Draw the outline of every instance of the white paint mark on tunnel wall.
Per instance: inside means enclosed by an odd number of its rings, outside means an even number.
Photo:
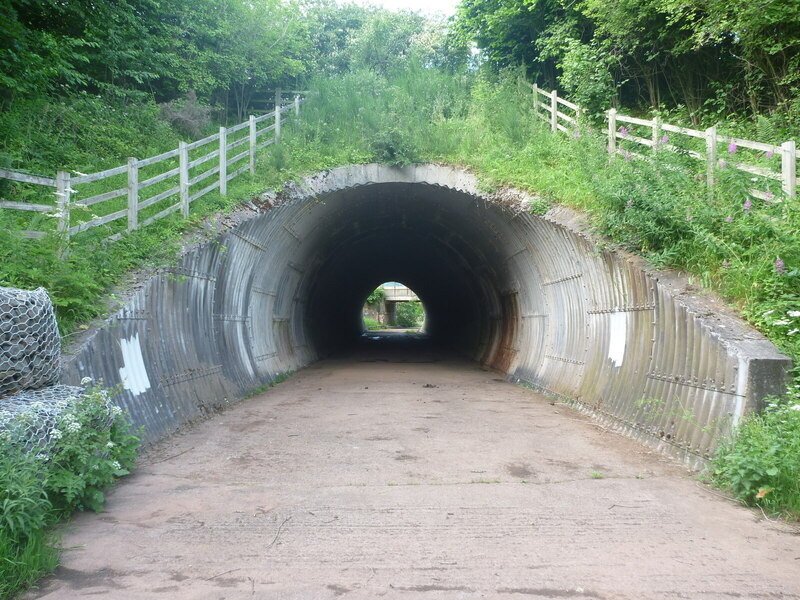
[[[144,363],[138,333],[129,339],[121,339],[120,343],[123,359],[124,366],[118,370],[124,388],[129,391],[134,395],[138,395],[145,392],[151,387],[148,375]]]
[[[614,367],[619,367],[623,364],[627,338],[627,320],[628,314],[625,312],[614,312],[609,314],[610,318],[609,330],[610,332],[610,338],[608,355]]]

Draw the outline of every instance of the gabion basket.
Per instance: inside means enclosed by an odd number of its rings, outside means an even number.
[[[61,374],[60,351],[60,339],[52,304],[44,288],[31,291],[0,287],[0,407],[3,403],[2,396],[25,390],[35,390],[57,384]]]

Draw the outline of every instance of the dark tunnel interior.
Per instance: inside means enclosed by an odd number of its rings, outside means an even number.
[[[309,283],[304,321],[307,334],[320,355],[325,356],[346,349],[358,340],[362,330],[361,311],[364,300],[375,287],[385,281],[402,281],[418,294],[426,309],[426,331],[434,345],[452,347],[465,355],[480,356],[488,342],[492,327],[500,317],[500,294],[506,283],[503,271],[497,268],[505,263],[500,240],[485,223],[485,206],[478,206],[475,200],[449,190],[400,184],[384,184],[348,191],[346,198],[335,195],[323,199],[332,215],[316,235],[313,252],[315,268],[308,273]]]

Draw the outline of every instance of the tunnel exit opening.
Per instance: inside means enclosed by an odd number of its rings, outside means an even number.
[[[400,329],[412,333],[420,333],[424,331],[426,317],[424,303],[413,289],[401,282],[386,281],[375,288],[366,299],[362,308],[362,330],[365,332],[389,329]]]

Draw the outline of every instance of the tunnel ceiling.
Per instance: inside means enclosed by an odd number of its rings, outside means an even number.
[[[169,272],[152,279],[79,353],[69,367],[70,378],[100,377],[125,389],[124,403],[153,440],[230,398],[237,398],[286,371],[297,369],[336,351],[360,334],[362,302],[383,281],[401,281],[417,291],[426,308],[426,324],[433,338],[494,369],[552,395],[573,401],[626,431],[688,457],[703,457],[742,414],[767,394],[780,393],[789,361],[758,334],[708,301],[687,296],[676,280],[647,274],[639,261],[599,248],[573,225],[576,215],[558,207],[541,217],[529,214],[524,193],[484,194],[472,174],[432,164],[398,168],[377,165],[360,165],[319,173],[253,204],[260,208],[211,242],[191,250]],[[700,415],[692,424],[673,417],[677,411]]]

